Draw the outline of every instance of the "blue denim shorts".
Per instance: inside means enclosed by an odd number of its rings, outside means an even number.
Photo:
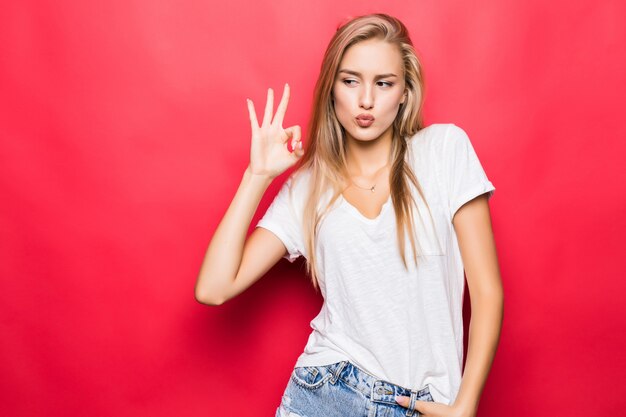
[[[410,416],[419,417],[420,413],[413,408],[414,400],[433,401],[428,385],[421,390],[412,390],[377,378],[348,361],[342,361],[330,365],[318,366],[294,367],[280,404],[276,411],[275,417],[393,417]],[[398,395],[410,397],[411,407],[407,408],[400,405],[393,398]]]

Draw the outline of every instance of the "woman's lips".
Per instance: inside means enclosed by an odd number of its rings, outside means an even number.
[[[357,115],[356,120],[357,122],[360,127],[367,127],[373,124],[374,120],[374,118],[372,115],[362,114],[358,116]]]

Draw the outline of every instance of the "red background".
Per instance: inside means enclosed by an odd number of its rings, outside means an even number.
[[[616,415],[624,410],[624,292],[625,132],[625,4],[617,1],[326,1],[124,1],[90,2],[66,0],[3,2],[0,14],[0,310],[0,414],[8,416],[146,416],[273,415],[321,303],[304,274],[303,263],[283,261],[245,293],[218,308],[197,304],[192,291],[206,247],[236,190],[249,157],[250,130],[245,99],[249,96],[261,111],[268,86],[281,94],[284,82],[291,84],[292,97],[284,125],[307,125],[314,84],[324,50],[338,23],[347,17],[378,11],[396,15],[406,23],[424,63],[428,91],[425,106],[426,124],[452,122],[466,129],[496,190],[491,206],[505,292],[505,317],[501,342],[481,401],[480,416]],[[253,222],[262,214],[285,177],[281,176],[268,191]]]

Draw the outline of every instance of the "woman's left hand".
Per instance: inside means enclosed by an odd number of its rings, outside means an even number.
[[[453,405],[451,406],[441,403],[426,401],[416,400],[414,408],[420,413],[420,416],[429,417],[475,417],[475,413],[465,410]],[[404,407],[408,407],[410,398],[405,396],[400,396],[395,400],[398,404]]]

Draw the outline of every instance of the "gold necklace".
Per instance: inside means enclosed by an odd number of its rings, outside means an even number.
[[[357,187],[365,190],[369,190],[373,193],[377,184],[378,183],[373,183],[375,184],[371,187],[362,187],[353,182],[353,181],[350,177],[350,182]],[[389,163],[387,163],[387,164],[380,168],[376,173],[375,178],[378,176],[378,173],[389,165]]]

